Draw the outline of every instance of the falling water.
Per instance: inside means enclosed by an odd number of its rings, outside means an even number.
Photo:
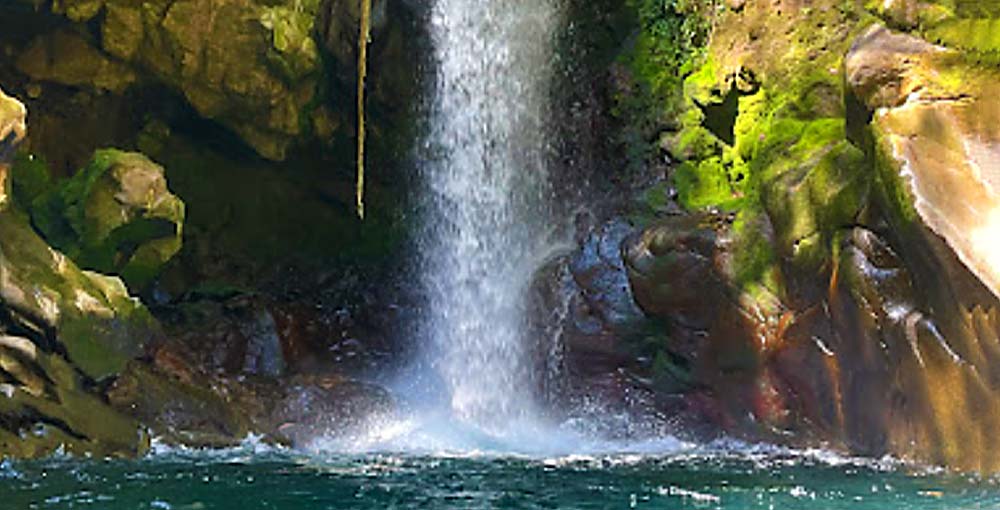
[[[547,208],[547,116],[553,52],[553,33],[558,23],[558,11],[553,0],[435,0],[430,19],[436,73],[426,142],[427,157],[422,169],[429,199],[420,242],[423,285],[430,299],[421,321],[421,336],[427,342],[434,369],[445,384],[452,415],[489,432],[500,432],[508,424],[532,417],[532,380],[524,331],[524,300],[533,271],[546,244]]]

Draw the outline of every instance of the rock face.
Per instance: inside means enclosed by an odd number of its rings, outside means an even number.
[[[6,95],[0,89],[0,211],[4,210],[8,205],[10,198],[9,161],[13,154],[14,149],[24,137],[26,129],[25,123],[26,117],[26,109],[19,101]]]
[[[53,4],[53,10],[77,22],[99,20],[101,48],[120,66],[122,62],[147,73],[181,93],[202,116],[219,121],[237,133],[264,157],[282,160],[289,146],[304,134],[303,127],[310,125],[310,104],[316,99],[319,70],[319,53],[311,37],[312,23],[318,8],[318,1],[296,1],[277,4],[247,0],[204,0],[156,1],[139,4],[128,0],[67,0]],[[51,79],[68,84],[86,78],[70,71],[77,68],[94,72],[95,64],[109,60],[94,49],[85,50],[92,58],[86,61],[72,60],[74,53],[55,49],[54,59],[48,67],[35,69],[39,64],[25,61],[26,71],[37,79]],[[133,72],[126,66],[113,77],[100,77],[117,85]],[[34,45],[41,48],[45,43],[44,38]],[[56,34],[55,42],[68,40]]]
[[[825,446],[871,455],[888,454],[970,470],[998,471],[1000,444],[993,433],[1000,417],[1000,387],[997,369],[1000,268],[997,211],[1000,159],[1000,107],[995,92],[999,78],[987,39],[970,29],[968,37],[933,37],[942,29],[969,22],[973,15],[945,2],[879,2],[875,11],[911,34],[892,32],[859,5],[841,2],[747,2],[717,14],[705,57],[684,82],[683,104],[676,125],[666,127],[661,144],[679,164],[670,176],[685,214],[661,218],[623,244],[624,261],[636,301],[657,326],[656,333],[642,332],[659,362],[648,385],[660,410],[697,431],[716,432],[782,443]]]
[[[237,134],[260,155],[271,160],[284,160],[290,147],[317,138],[328,144],[339,133],[339,125],[353,120],[353,93],[348,93],[355,75],[358,28],[358,3],[344,0],[157,0],[137,3],[131,0],[63,0],[52,3],[51,10],[78,24],[38,36],[18,60],[18,68],[33,79],[120,93],[135,84],[160,83],[182,95],[201,117],[216,120]],[[384,117],[387,110],[404,108],[414,91],[414,59],[408,57],[406,19],[408,10],[399,0],[375,1],[370,92],[379,117]],[[321,52],[333,57],[324,63]]]
[[[993,93],[1000,74],[964,61],[959,53],[931,45],[919,39],[875,26],[855,43],[845,62],[848,82],[857,99],[874,115],[872,130],[875,140],[880,174],[894,202],[892,207],[900,222],[921,222],[943,239],[962,261],[995,295],[1000,296],[1000,175],[1000,99]]]
[[[103,54],[78,33],[65,29],[37,37],[29,48],[18,57],[18,66],[21,71],[36,80],[49,81],[75,86],[93,86],[100,90],[116,93],[122,93],[137,80],[136,75],[128,66]]]
[[[641,381],[648,378],[652,359],[646,359],[643,345],[632,341],[635,333],[645,326],[647,321],[635,304],[625,271],[620,248],[622,241],[635,230],[623,219],[614,219],[600,226],[585,239],[577,251],[554,259],[537,273],[533,287],[531,308],[533,313],[531,337],[544,340],[533,347],[539,389],[548,399],[552,410],[586,414],[587,422],[604,427],[609,435],[624,437],[637,431],[604,421],[608,414],[640,415],[650,410],[649,389]],[[605,405],[598,410],[594,406],[598,401]]]
[[[109,150],[97,151],[91,163],[62,185],[26,186],[20,179],[33,179],[35,169],[20,160],[11,184],[7,179],[13,147],[24,135],[25,108],[15,100],[0,94],[0,123],[6,133],[0,147],[0,175],[6,180],[0,202],[0,456],[35,458],[58,451],[99,456],[137,456],[148,450],[151,435],[166,443],[202,447],[238,445],[250,432],[265,434],[269,440],[305,446],[318,436],[356,433],[371,413],[390,413],[391,401],[381,388],[355,381],[332,363],[352,366],[354,374],[366,370],[378,353],[364,353],[347,316],[342,325],[317,311],[323,306],[294,302],[278,304],[244,295],[223,302],[183,303],[170,313],[188,314],[176,323],[186,331],[165,330],[138,300],[130,296],[121,279],[80,269],[73,259],[126,275],[132,285],[140,285],[179,248],[185,207],[167,188],[162,169],[140,154]],[[19,207],[33,195],[34,223],[73,258],[46,244]]]
[[[35,199],[32,209],[32,218],[51,244],[82,266],[107,273],[120,275],[135,289],[142,289],[181,248],[185,212],[184,203],[168,190],[163,168],[138,153],[128,153],[115,150],[98,150],[88,165],[66,182]]]
[[[80,270],[68,259],[45,244],[30,227],[26,217],[5,200],[0,202],[0,317],[0,415],[0,454],[31,457],[49,454],[61,446],[71,452],[104,455],[136,455],[148,448],[148,438],[136,421],[111,409],[90,387],[92,382],[114,374],[122,368],[128,358],[141,354],[145,345],[159,334],[158,325],[142,305],[130,297],[120,280]],[[0,153],[9,155],[23,132],[25,110],[0,93],[4,105],[0,121],[13,136],[6,136]],[[1,160],[0,175],[6,175],[8,160]]]

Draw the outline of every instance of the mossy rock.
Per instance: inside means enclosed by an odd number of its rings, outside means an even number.
[[[18,69],[36,81],[48,81],[78,87],[90,87],[94,89],[121,94],[137,80],[135,72],[126,64],[110,58],[75,31],[64,29],[53,33],[40,35],[32,43],[19,57],[17,61]]]
[[[129,0],[58,0],[52,4],[52,11],[79,23],[87,23],[98,29],[100,49],[78,37],[68,46],[38,45],[38,50],[22,59],[23,66],[42,79],[119,91],[140,74],[180,92],[201,116],[223,123],[266,159],[283,160],[289,148],[309,135],[310,116],[316,107],[322,64],[314,37],[314,24],[321,3],[317,0],[155,0],[140,2]],[[47,47],[55,58],[40,59]],[[72,40],[66,36],[58,36],[56,42]],[[67,58],[62,55],[80,55],[88,58]]]
[[[14,310],[39,331],[49,332],[52,340],[63,346],[71,362],[92,378],[101,379],[119,372],[127,360],[142,354],[146,345],[162,335],[159,325],[143,305],[129,295],[123,283],[119,279],[81,270],[63,254],[52,249],[33,230],[24,215],[9,210],[0,212],[0,237],[5,241],[0,248],[0,301],[5,308]]]
[[[52,454],[57,448],[72,454],[106,456],[134,456],[143,454],[149,447],[149,437],[135,420],[117,412],[99,397],[85,389],[76,370],[61,355],[43,352],[29,339],[0,335],[0,371],[6,374],[6,382],[0,385],[0,442],[0,456],[11,456],[21,458],[33,458]]]
[[[163,169],[141,154],[108,149],[97,151],[89,164],[61,186],[37,198],[32,207],[32,220],[51,243],[84,267],[102,272],[121,275],[130,286],[137,289],[145,287],[181,248],[185,208],[183,202],[168,190]]]
[[[18,145],[25,135],[26,128],[25,124],[27,112],[23,104],[11,97],[6,95],[0,88],[0,213],[10,204],[11,185],[9,175],[9,164],[8,159],[12,156]]]
[[[42,158],[30,153],[22,151],[17,154],[10,170],[10,181],[12,197],[17,205],[23,210],[28,210],[35,199],[51,189],[52,179],[48,167]]]
[[[868,128],[870,158],[875,162],[882,207],[898,235],[911,243],[922,236],[917,234],[925,227],[942,238],[957,257],[995,296],[1000,296],[1000,262],[995,244],[1000,227],[1000,204],[995,174],[1000,162],[1000,128],[1000,102],[994,93],[1000,74],[994,66],[984,66],[974,55],[933,45],[911,35],[898,33],[877,25],[860,37],[847,58],[846,74],[852,93],[869,111],[872,121]]]

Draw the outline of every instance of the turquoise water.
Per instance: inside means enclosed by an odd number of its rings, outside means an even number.
[[[683,509],[853,509],[969,509],[1000,508],[1000,487],[996,481],[908,467],[895,462],[846,459],[823,453],[742,447],[738,448],[694,448],[668,454],[614,454],[579,456],[525,457],[477,454],[424,456],[391,454],[335,455],[310,454],[254,448],[210,453],[164,452],[139,461],[110,461],[55,459],[33,462],[3,462],[0,466],[0,509],[140,509],[163,510],[229,509],[538,509],[561,508],[595,509],[616,508]]]

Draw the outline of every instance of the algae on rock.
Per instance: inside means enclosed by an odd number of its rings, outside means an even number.
[[[32,208],[33,222],[52,244],[82,266],[107,273],[121,275],[133,288],[142,289],[181,248],[185,210],[183,202],[168,190],[163,168],[138,153],[128,153],[116,150],[98,150],[88,165],[66,182],[36,199]]]

